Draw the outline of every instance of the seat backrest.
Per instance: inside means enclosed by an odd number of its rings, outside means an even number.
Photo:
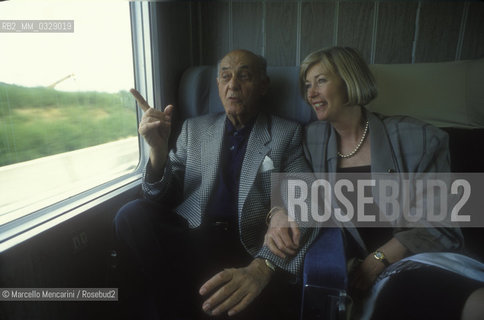
[[[484,162],[479,157],[484,139],[484,59],[466,61],[413,64],[369,65],[376,78],[379,93],[377,98],[369,104],[368,109],[387,115],[409,115],[446,129],[449,135],[452,168],[453,172],[484,172]],[[216,82],[217,70],[216,66],[200,66],[187,69],[182,78],[179,91],[179,111],[180,120],[209,113],[220,112],[224,110],[218,95],[218,90]],[[269,112],[305,124],[315,119],[315,115],[299,94],[298,75],[299,67],[293,67],[269,67],[268,72],[271,82],[265,105]],[[482,249],[482,229],[476,229],[479,242],[465,234],[469,244],[474,244],[470,251],[477,256],[484,259],[484,253]]]

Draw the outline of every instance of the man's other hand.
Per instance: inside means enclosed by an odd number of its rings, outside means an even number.
[[[202,309],[208,314],[214,316],[219,315],[225,312],[230,316],[237,314],[246,308],[261,292],[265,288],[269,281],[273,271],[268,267],[263,259],[257,258],[252,261],[250,265],[244,268],[232,269],[227,269],[217,274],[209,280],[200,288],[199,293],[203,296],[211,293],[211,295],[203,304]]]

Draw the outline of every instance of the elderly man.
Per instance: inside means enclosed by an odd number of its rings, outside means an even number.
[[[220,61],[217,80],[219,94],[226,114],[211,114],[185,120],[174,150],[169,151],[168,144],[173,106],[169,105],[162,111],[152,109],[136,91],[131,90],[144,112],[139,131],[151,148],[150,157],[143,180],[144,199],[129,203],[120,210],[115,220],[116,233],[124,252],[140,271],[152,292],[158,295],[155,303],[160,309],[143,309],[164,319],[184,315],[190,318],[200,318],[202,314],[213,316],[223,315],[243,317],[250,319],[287,316],[294,317],[284,308],[299,302],[282,287],[290,287],[281,275],[297,276],[301,267],[304,253],[315,235],[315,230],[299,230],[289,239],[272,239],[268,236],[264,246],[264,236],[267,231],[266,220],[270,207],[271,172],[298,172],[309,171],[301,146],[301,129],[298,124],[264,113],[261,101],[269,86],[265,60],[249,51],[236,50],[229,53]],[[273,254],[269,249],[274,241],[287,241],[296,254],[284,259]]]

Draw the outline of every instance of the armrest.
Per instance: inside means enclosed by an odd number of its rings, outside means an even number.
[[[341,229],[337,228],[327,228],[322,230],[319,236],[311,246],[307,252],[305,258],[303,272],[303,289],[300,320],[325,319],[344,319],[346,311],[346,299],[347,277],[346,262],[343,238]]]
[[[305,257],[303,273],[303,286],[309,286],[332,288],[339,290],[346,290],[347,286],[347,276],[345,252],[341,228],[328,228],[322,230],[319,236],[311,246],[307,252]]]

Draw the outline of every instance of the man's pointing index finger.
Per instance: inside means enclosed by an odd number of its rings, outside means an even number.
[[[138,104],[145,113],[150,107],[149,105],[140,93],[135,89],[130,89],[131,94],[133,95],[136,100],[137,100]]]

